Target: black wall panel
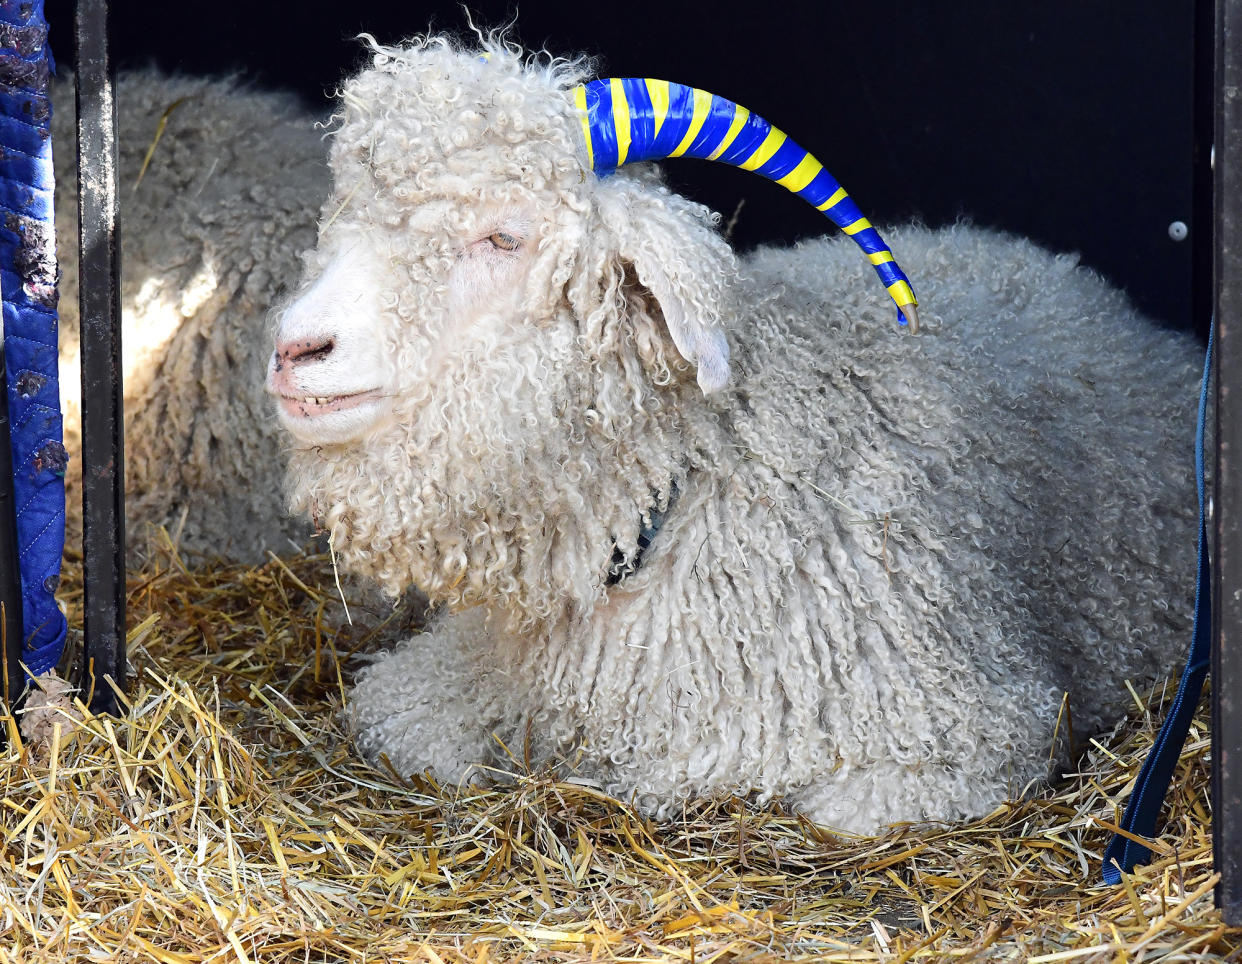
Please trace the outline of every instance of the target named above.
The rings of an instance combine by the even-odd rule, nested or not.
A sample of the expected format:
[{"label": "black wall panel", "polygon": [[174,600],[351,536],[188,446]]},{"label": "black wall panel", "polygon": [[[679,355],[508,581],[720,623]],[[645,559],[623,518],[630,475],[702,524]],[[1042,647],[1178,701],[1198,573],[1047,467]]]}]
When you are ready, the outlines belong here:
[{"label": "black wall panel", "polygon": [[[880,4],[834,0],[757,3],[748,18],[731,17],[723,4],[638,2],[613,4],[542,0],[521,5],[512,34],[528,46],[596,55],[604,73],[664,77],[713,90],[760,112],[818,155],[877,223],[913,218],[935,225],[963,218],[1030,236],[1055,249],[1079,251],[1087,262],[1128,291],[1142,309],[1171,325],[1191,325],[1192,190],[1193,3],[1162,0],[931,3],[908,1]],[[114,5],[114,46],[121,65],[152,63],[185,72],[242,71],[259,83],[294,88],[311,104],[323,104],[338,80],[364,57],[355,35],[365,30],[390,43],[431,25],[454,32],[467,29],[461,5],[453,2],[324,2],[174,3],[167,0],[125,0]],[[829,229],[818,214],[782,189],[743,172],[689,160],[668,168],[678,187],[729,216],[744,198],[734,237],[739,247],[790,241]],[[55,51],[67,62],[72,57],[71,0],[47,0]],[[512,2],[472,3],[476,22],[491,27],[514,19]],[[1176,220],[1189,225],[1190,238],[1175,242],[1167,229]]]}]

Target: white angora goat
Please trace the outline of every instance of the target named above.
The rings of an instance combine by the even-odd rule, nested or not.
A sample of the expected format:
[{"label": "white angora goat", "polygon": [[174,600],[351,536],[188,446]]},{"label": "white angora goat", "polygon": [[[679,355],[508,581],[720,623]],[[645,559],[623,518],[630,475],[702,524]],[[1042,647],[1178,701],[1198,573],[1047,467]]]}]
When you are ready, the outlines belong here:
[{"label": "white angora goat", "polygon": [[707,210],[666,190],[648,164],[599,178],[589,168],[575,93],[583,64],[524,57],[498,44],[482,55],[433,39],[375,52],[373,65],[345,85],[330,159],[336,183],[302,289],[281,316],[267,382],[293,439],[291,501],[329,531],[343,564],[396,592],[413,582],[446,610],[434,624],[361,673],[351,700],[362,748],[408,772],[430,768],[445,781],[504,758],[494,736],[543,760],[576,760],[580,775],[660,815],[691,795],[733,792],[783,797],[822,824],[865,832],[891,821],[976,815],[1049,773],[1050,746],[1066,692],[1079,735],[1105,722],[1127,679],[1153,679],[1182,641],[1193,550],[1192,493],[1182,459],[1195,374],[1192,343],[1137,319],[1123,297],[1067,257],[1051,256],[1026,242],[969,227],[895,230],[889,238],[923,299],[921,333],[901,332],[865,261],[846,238],[760,252],[739,265]]}]

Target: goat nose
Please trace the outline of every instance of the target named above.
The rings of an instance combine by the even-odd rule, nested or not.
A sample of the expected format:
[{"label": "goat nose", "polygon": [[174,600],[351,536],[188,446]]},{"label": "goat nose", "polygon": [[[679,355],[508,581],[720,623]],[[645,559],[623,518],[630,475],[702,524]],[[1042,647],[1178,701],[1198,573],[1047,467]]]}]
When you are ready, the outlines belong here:
[{"label": "goat nose", "polygon": [[286,342],[278,341],[276,345],[275,365],[278,372],[287,364],[293,366],[324,359],[334,350],[335,342],[332,337],[320,337]]}]

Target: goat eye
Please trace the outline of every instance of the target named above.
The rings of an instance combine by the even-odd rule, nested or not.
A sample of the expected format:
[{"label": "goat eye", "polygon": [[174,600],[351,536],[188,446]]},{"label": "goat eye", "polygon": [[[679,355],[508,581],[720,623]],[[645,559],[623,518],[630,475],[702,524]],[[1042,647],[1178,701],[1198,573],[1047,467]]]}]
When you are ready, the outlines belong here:
[{"label": "goat eye", "polygon": [[516,251],[522,244],[521,240],[503,232],[497,232],[490,235],[487,239],[495,248],[505,251]]}]

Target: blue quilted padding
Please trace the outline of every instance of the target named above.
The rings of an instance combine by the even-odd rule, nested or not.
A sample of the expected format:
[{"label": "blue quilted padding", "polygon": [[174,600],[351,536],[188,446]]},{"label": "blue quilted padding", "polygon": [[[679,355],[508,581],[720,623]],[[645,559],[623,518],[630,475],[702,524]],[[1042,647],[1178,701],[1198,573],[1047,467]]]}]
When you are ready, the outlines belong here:
[{"label": "blue quilted padding", "polygon": [[12,449],[23,624],[23,659],[31,674],[39,675],[54,667],[62,654],[67,624],[54,596],[59,581],[64,539],[64,474],[68,456],[62,443],[62,419],[59,405],[56,271],[53,207],[53,175],[48,78],[54,68],[48,45],[43,0],[0,0],[0,292],[3,298],[4,350]]}]

